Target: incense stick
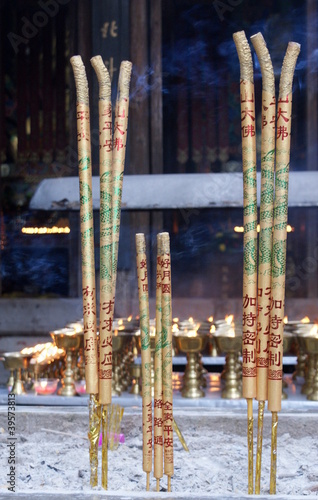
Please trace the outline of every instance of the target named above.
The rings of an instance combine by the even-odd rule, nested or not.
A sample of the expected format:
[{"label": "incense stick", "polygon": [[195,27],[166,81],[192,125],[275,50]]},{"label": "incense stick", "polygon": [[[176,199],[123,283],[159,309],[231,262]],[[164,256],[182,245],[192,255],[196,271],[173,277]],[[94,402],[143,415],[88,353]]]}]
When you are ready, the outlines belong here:
[{"label": "incense stick", "polygon": [[81,237],[82,283],[84,330],[84,343],[86,390],[90,394],[89,409],[89,431],[88,435],[90,444],[90,484],[95,487],[98,482],[97,470],[98,466],[98,441],[100,429],[100,407],[97,400],[98,390],[98,360],[96,314],[96,296],[95,273],[94,244],[93,210],[92,199],[92,178],[91,155],[90,126],[88,83],[84,66],[80,56],[75,56],[70,59],[73,70],[75,80],[77,103],[77,135],[80,191],[80,215]]},{"label": "incense stick", "polygon": [[143,469],[147,476],[147,483],[146,488],[149,492],[149,485],[150,473],[152,469],[152,404],[151,381],[151,358],[149,328],[149,310],[148,287],[146,244],[144,234],[138,233],[136,236],[136,256],[137,268],[140,321],[141,349],[142,373],[142,399],[143,443]]},{"label": "incense stick", "polygon": [[155,372],[154,391],[154,476],[156,479],[156,490],[160,491],[160,480],[163,475],[163,423],[162,400],[163,396],[162,379],[162,316],[161,293],[161,261],[162,255],[161,234],[157,234],[157,256],[156,279],[156,327],[155,350],[154,368]]},{"label": "incense stick", "polygon": [[261,191],[260,214],[259,252],[258,285],[257,348],[256,355],[257,377],[257,391],[256,398],[259,402],[258,413],[258,425],[255,482],[255,494],[260,494],[263,426],[264,403],[267,399],[268,350],[269,337],[271,297],[271,266],[273,211],[274,187],[275,139],[276,110],[275,93],[275,78],[271,59],[264,39],[261,33],[256,33],[251,39],[260,64],[262,76],[262,126],[261,149]]},{"label": "incense stick", "polygon": [[108,476],[108,439],[107,435],[108,419],[107,405],[111,404],[112,396],[112,327],[114,311],[114,301],[112,283],[112,169],[112,117],[111,94],[111,82],[109,74],[100,55],[90,59],[97,76],[99,85],[99,161],[100,185],[100,323],[99,330],[100,348],[99,371],[99,400],[102,405],[106,405],[102,410],[102,487],[107,490]]},{"label": "incense stick", "polygon": [[112,169],[113,188],[112,207],[113,244],[112,249],[112,271],[113,293],[115,299],[117,271],[118,249],[119,244],[120,224],[121,211],[122,189],[125,160],[127,136],[128,117],[129,105],[129,92],[132,64],[130,61],[123,61],[120,66],[116,104],[113,140]]},{"label": "incense stick", "polygon": [[288,187],[290,152],[290,144],[292,101],[292,85],[295,67],[300,50],[300,45],[294,42],[289,42],[283,62],[280,80],[279,95],[277,106],[276,160],[273,245],[272,258],[272,297],[270,321],[269,365],[268,374],[268,408],[272,413],[272,430],[270,494],[276,493],[277,432],[278,419],[277,414],[281,409],[282,384],[284,312],[285,287],[286,250],[287,232],[288,200]]},{"label": "incense stick", "polygon": [[162,256],[161,261],[161,293],[162,315],[162,360],[163,394],[163,410],[164,432],[164,472],[168,478],[167,490],[171,492],[171,477],[174,471],[173,444],[173,401],[172,378],[172,316],[171,293],[171,267],[170,244],[170,238],[168,233],[161,233]]},{"label": "incense stick", "polygon": [[257,306],[257,208],[256,185],[256,144],[253,63],[250,49],[244,30],[233,35],[240,63],[240,81],[241,122],[244,200],[244,235],[243,298],[243,333],[242,337],[243,385],[242,389],[243,397],[247,398],[248,414],[248,493],[253,495],[253,413],[252,402],[256,394],[256,328]]}]

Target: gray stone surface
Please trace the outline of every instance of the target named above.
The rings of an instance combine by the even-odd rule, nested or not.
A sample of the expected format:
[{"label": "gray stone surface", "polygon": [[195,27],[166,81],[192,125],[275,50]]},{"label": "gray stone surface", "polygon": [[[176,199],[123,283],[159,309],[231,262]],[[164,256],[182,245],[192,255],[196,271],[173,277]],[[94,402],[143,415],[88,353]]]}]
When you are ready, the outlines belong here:
[{"label": "gray stone surface", "polygon": [[[243,207],[243,177],[241,173],[212,173],[210,174],[193,174],[137,175],[130,175],[124,176],[122,205],[122,210],[193,208],[234,207]],[[67,177],[55,179],[45,179],[39,185],[30,203],[30,209],[53,210],[79,210],[79,186],[77,177]],[[316,193],[316,187],[318,183],[318,172],[291,172],[289,184],[289,206],[318,206],[318,199]],[[93,177],[93,208],[99,211],[99,177]],[[258,173],[258,202],[260,199],[260,173]]]}]

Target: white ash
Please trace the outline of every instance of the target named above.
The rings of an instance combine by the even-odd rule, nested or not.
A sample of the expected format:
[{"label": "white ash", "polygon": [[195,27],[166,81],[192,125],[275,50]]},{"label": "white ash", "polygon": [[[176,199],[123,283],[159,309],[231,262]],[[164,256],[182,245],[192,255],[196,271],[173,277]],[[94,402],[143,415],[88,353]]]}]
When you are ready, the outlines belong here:
[{"label": "white ash", "polygon": [[[245,496],[247,492],[247,461],[246,414],[241,411],[210,411],[206,409],[179,409],[174,415],[190,449],[189,454],[184,450],[176,435],[174,435],[174,457],[175,471],[172,480],[172,493],[167,496],[180,498],[191,497],[202,498],[211,495],[226,498],[230,496]],[[89,483],[90,474],[89,465],[88,442],[85,438],[88,421],[88,412],[84,409],[70,414],[67,409],[39,414],[26,411],[19,415],[18,422],[25,425],[23,433],[17,432],[16,456],[16,492],[32,493],[86,493],[103,492],[101,485],[92,490]],[[279,498],[304,496],[309,497],[318,497],[318,441],[316,415],[311,413],[287,414],[279,415],[278,438],[277,492]],[[146,476],[142,468],[141,411],[129,409],[124,414],[121,432],[125,433],[125,442],[114,451],[109,451],[108,494],[150,497],[145,491]],[[267,411],[264,423],[263,456],[261,490],[266,497],[269,492],[270,466],[270,415]],[[0,433],[1,454],[0,459],[0,493],[7,491],[6,476],[8,470],[5,433]],[[40,430],[43,427],[73,433],[73,437]],[[154,497],[156,482],[152,474],[150,488]],[[166,490],[167,480],[166,475],[160,482],[162,491]],[[257,426],[255,414],[254,436],[255,454]],[[5,427],[1,418],[1,426]]]}]

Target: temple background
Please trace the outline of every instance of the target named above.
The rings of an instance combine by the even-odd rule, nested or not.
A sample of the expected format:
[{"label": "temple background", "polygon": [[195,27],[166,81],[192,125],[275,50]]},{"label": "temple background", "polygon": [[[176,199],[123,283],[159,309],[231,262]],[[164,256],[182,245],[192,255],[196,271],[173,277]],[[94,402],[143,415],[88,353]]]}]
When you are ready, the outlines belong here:
[{"label": "temple background", "polygon": [[[59,327],[82,316],[78,211],[30,211],[29,202],[42,179],[78,175],[75,112],[75,89],[69,59],[73,55],[81,53],[89,78],[94,175],[98,175],[97,81],[89,62],[91,56],[101,54],[112,76],[114,98],[120,61],[127,58],[133,62],[128,143],[125,174],[200,173],[241,172],[239,82],[239,64],[231,33],[244,29],[248,37],[262,30],[272,57],[278,86],[281,65],[289,39],[301,43],[302,47],[294,80],[291,171],[317,170],[317,65],[318,61],[317,4],[315,0],[272,1],[234,0],[215,1],[165,0],[0,0],[0,156],[0,238],[1,260],[0,298],[0,350],[27,345],[29,335],[45,336],[50,329]],[[204,316],[215,314],[221,317],[227,312],[240,314],[242,282],[242,234],[233,229],[242,225],[242,208],[220,208],[138,211],[123,211],[122,216],[116,308],[117,316],[138,313],[134,239],[135,232],[146,233],[149,251],[151,294],[154,298],[155,243],[157,231],[165,230],[171,233],[173,295],[176,314]],[[294,317],[307,314],[318,318],[317,207],[290,208],[287,259],[287,308]],[[253,55],[255,66],[256,107],[259,145],[260,141],[260,121],[261,77],[257,59]],[[58,227],[69,232],[53,234],[28,234],[35,227]],[[95,243],[97,274],[99,265],[99,240],[98,217],[95,213]]]}]

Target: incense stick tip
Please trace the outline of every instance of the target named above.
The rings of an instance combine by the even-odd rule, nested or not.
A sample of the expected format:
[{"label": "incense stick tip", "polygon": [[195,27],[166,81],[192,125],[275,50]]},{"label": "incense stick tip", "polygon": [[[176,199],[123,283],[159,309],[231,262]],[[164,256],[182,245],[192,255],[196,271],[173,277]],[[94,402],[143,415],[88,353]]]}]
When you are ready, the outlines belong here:
[{"label": "incense stick tip", "polygon": [[298,56],[300,52],[301,47],[299,43],[290,41],[288,45],[283,62],[282,66],[280,82],[279,87],[279,98],[284,97],[292,92],[292,86],[294,74],[295,69]]},{"label": "incense stick tip", "polygon": [[129,97],[129,92],[131,76],[132,68],[132,63],[129,61],[122,61],[120,66],[119,81],[118,86],[119,94],[119,98],[123,98],[128,99]]},{"label": "incense stick tip", "polygon": [[237,51],[240,63],[240,74],[241,80],[246,81],[253,83],[254,79],[253,74],[253,64],[251,52],[249,44],[244,31],[240,31],[233,34],[233,38]]},{"label": "incense stick tip", "polygon": [[90,61],[93,67],[98,79],[99,85],[99,98],[103,100],[111,100],[111,81],[109,73],[105,65],[101,56],[98,55],[91,58]]},{"label": "incense stick tip", "polygon": [[265,41],[263,36],[260,32],[250,37],[258,59],[260,64],[263,81],[263,90],[267,91],[274,95],[275,93],[275,80],[273,67],[270,55]]},{"label": "incense stick tip", "polygon": [[146,252],[146,244],[145,237],[144,233],[136,233],[135,237],[136,245],[136,250],[137,254],[147,253]]},{"label": "incense stick tip", "polygon": [[89,100],[88,83],[84,64],[80,55],[70,57],[70,62],[72,66],[74,76],[76,89],[77,99],[77,103],[83,103],[87,105],[89,104]]}]

